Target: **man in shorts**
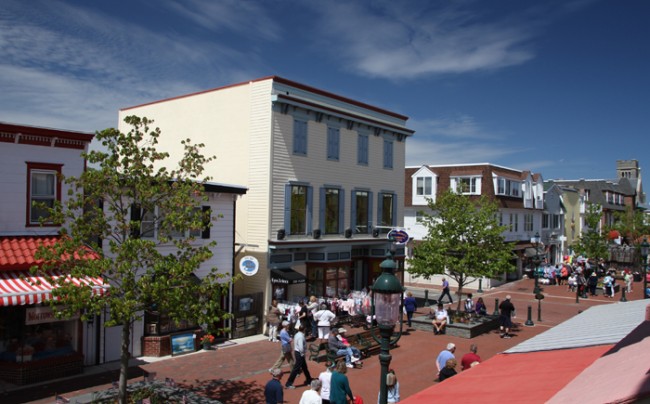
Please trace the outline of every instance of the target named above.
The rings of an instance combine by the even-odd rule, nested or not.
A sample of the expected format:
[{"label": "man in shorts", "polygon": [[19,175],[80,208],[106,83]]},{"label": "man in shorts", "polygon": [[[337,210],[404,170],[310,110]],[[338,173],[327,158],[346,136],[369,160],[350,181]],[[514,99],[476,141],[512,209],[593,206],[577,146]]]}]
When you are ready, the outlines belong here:
[{"label": "man in shorts", "polygon": [[511,296],[507,295],[505,300],[499,305],[500,315],[499,319],[500,323],[501,338],[511,338],[510,330],[512,326],[512,322],[511,318],[515,315],[515,308],[511,301]]}]

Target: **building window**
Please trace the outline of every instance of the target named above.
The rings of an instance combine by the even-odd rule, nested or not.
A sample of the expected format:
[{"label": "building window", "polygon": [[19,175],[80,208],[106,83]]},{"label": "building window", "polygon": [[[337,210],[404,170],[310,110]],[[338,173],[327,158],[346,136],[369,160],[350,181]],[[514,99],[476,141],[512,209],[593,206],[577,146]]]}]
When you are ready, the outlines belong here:
[{"label": "building window", "polygon": [[359,134],[357,139],[358,139],[357,161],[359,165],[368,165],[368,158],[369,152],[368,143],[369,139],[368,135]]},{"label": "building window", "polygon": [[516,197],[522,197],[523,195],[521,191],[522,185],[520,181],[512,180],[500,177],[496,179],[497,185],[497,195],[511,196]]},{"label": "building window", "polygon": [[27,169],[28,173],[27,180],[27,201],[29,205],[27,208],[27,226],[39,225],[42,218],[47,224],[50,214],[49,209],[53,208],[56,201],[61,201],[61,181],[59,180],[63,164],[51,164],[33,163],[27,162]]},{"label": "building window", "polygon": [[328,127],[327,136],[327,159],[332,160],[339,161],[340,137],[340,130],[337,128]]},{"label": "building window", "polygon": [[548,229],[549,227],[549,214],[543,214],[542,219],[542,228],[544,229]]},{"label": "building window", "polygon": [[305,121],[296,119],[294,122],[293,145],[293,153],[297,155],[307,155],[307,122]]},{"label": "building window", "polygon": [[[203,226],[189,229],[175,228],[164,230],[162,225],[165,220],[165,213],[158,207],[154,207],[153,211],[149,210],[144,211],[133,205],[131,208],[131,220],[140,220],[140,237],[144,238],[159,239],[163,236],[170,238],[201,238],[206,239],[210,238],[210,215],[211,210],[209,206],[197,207],[193,209],[193,219],[197,215],[201,215]],[[164,231],[168,234],[163,234]]]},{"label": "building window", "polygon": [[499,225],[499,226],[503,227],[504,225],[504,217],[503,213],[499,212],[498,214],[497,212],[497,217]]},{"label": "building window", "polygon": [[532,232],[533,230],[533,215],[529,213],[528,213],[524,215],[524,231],[527,232]]},{"label": "building window", "polygon": [[393,142],[389,140],[384,140],[383,166],[383,168],[388,169],[392,169],[393,167]]},{"label": "building window", "polygon": [[560,228],[561,216],[562,215],[552,215],[552,228],[554,229],[558,229]]},{"label": "building window", "polygon": [[343,190],[339,188],[321,188],[321,197],[320,201],[321,217],[321,225],[325,234],[339,234],[343,232],[343,224],[341,219],[343,218]]},{"label": "building window", "polygon": [[514,213],[511,213],[510,216],[510,231],[513,232],[518,232],[518,214]]},{"label": "building window", "polygon": [[307,187],[297,185],[291,187],[291,193],[290,234],[306,234],[307,232],[306,224],[307,220]]},{"label": "building window", "polygon": [[380,226],[391,226],[391,227],[396,225],[396,216],[395,212],[396,206],[396,195],[392,193],[379,193],[379,205],[378,218]]},{"label": "building window", "polygon": [[432,183],[433,177],[416,177],[416,195],[421,196],[432,196]]},{"label": "building window", "polygon": [[455,192],[464,194],[469,195],[480,195],[480,177],[456,177],[451,179],[451,187]]},{"label": "building window", "polygon": [[372,225],[370,218],[370,216],[372,209],[371,205],[372,201],[371,196],[371,192],[367,191],[354,191],[352,195],[352,217],[354,221],[352,224],[355,234],[367,234],[370,232]]},{"label": "building window", "polygon": [[332,267],[326,266],[318,266],[316,267],[309,267],[307,270],[308,294],[317,296],[334,297],[347,296],[350,291],[350,269],[345,266],[336,266]]}]

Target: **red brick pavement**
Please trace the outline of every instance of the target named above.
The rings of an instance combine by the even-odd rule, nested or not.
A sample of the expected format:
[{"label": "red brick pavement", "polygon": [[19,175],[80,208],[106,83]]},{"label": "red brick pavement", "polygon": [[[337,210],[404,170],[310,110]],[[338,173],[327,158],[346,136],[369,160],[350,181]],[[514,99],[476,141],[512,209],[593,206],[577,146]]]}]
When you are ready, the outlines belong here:
[{"label": "red brick pavement", "polygon": [[[575,302],[575,293],[567,291],[565,286],[543,286],[545,298],[542,302],[542,322],[537,321],[537,303],[532,294],[533,280],[519,280],[486,292],[482,295],[491,313],[494,309],[495,299],[503,300],[509,293],[517,310],[513,339],[500,339],[497,331],[481,335],[471,340],[417,330],[401,337],[397,348],[391,350],[392,357],[391,368],[395,369],[400,382],[402,399],[434,384],[435,358],[449,341],[457,345],[457,359],[467,352],[471,343],[478,344],[478,354],[485,360],[550,328],[594,305],[620,302],[620,293],[613,300],[598,296]],[[141,381],[141,371],[156,372],[158,378],[170,377],[183,387],[201,390],[201,394],[227,403],[257,404],[264,401],[263,394],[264,385],[270,378],[268,370],[280,354],[280,345],[265,340],[241,345],[236,345],[213,351],[200,352],[142,365],[132,373]],[[117,378],[115,373],[108,378],[104,375],[97,376],[84,387],[78,384],[83,378],[51,383],[38,389],[41,399],[29,397],[24,390],[22,399],[13,392],[8,393],[2,402],[31,402],[39,404],[51,403],[55,391],[65,394],[68,398],[110,387],[110,377]],[[365,359],[363,369],[350,369],[348,375],[353,393],[362,397],[369,402],[375,402],[378,393],[380,365],[377,354]],[[304,376],[297,376],[295,390],[285,390],[286,403],[297,403],[304,389]],[[314,378],[324,369],[324,364],[308,363],[310,372]],[[529,304],[532,308],[532,319],[535,325],[531,327],[524,326]],[[627,296],[628,300],[641,299],[641,285],[636,283],[636,291]],[[283,382],[288,378],[289,367],[285,364]],[[423,315],[429,310],[422,308],[417,311]]]}]

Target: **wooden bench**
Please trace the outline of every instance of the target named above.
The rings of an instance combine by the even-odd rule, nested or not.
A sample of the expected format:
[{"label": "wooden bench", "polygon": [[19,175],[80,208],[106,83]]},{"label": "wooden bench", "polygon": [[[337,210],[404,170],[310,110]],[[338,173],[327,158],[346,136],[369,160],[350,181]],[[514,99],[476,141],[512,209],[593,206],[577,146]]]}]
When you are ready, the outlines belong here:
[{"label": "wooden bench", "polygon": [[[356,348],[361,352],[363,356],[368,356],[373,352],[381,348],[381,343],[373,338],[372,333],[379,337],[379,332],[378,328],[373,328],[349,336],[347,339],[350,345]],[[329,350],[328,342],[322,342],[320,343],[313,343],[308,346],[309,352],[309,360],[319,362],[323,359],[326,359],[335,362],[343,358],[346,355],[337,355],[336,352]]]}]

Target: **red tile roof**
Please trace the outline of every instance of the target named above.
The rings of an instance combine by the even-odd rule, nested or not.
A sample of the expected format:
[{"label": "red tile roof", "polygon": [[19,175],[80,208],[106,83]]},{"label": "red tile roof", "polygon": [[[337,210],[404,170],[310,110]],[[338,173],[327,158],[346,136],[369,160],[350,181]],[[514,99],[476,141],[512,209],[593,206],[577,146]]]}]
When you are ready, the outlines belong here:
[{"label": "red tile roof", "polygon": [[26,270],[33,266],[41,263],[43,261],[35,259],[35,254],[40,246],[53,246],[60,240],[60,236],[18,236],[14,237],[0,237],[0,271],[13,270]]}]

